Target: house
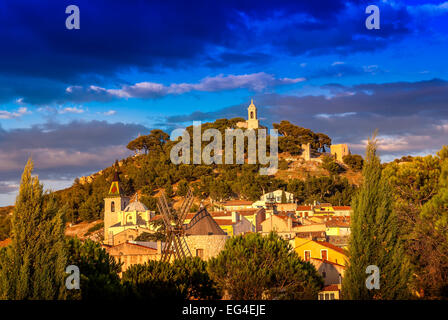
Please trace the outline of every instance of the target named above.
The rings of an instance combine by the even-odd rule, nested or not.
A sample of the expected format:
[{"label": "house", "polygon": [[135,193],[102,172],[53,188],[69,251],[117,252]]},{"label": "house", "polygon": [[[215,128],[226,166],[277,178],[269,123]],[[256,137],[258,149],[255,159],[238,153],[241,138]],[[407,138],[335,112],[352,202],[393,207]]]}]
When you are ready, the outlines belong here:
[{"label": "house", "polygon": [[324,281],[324,285],[341,284],[344,276],[345,270],[345,266],[325,260],[315,258],[311,258],[310,261],[315,267],[319,274],[323,277]]},{"label": "house", "polygon": [[213,218],[224,231],[230,236],[248,232],[254,232],[261,231],[261,222],[265,220],[266,216],[264,208],[248,208],[250,209],[245,209],[229,211],[212,211],[210,214]]},{"label": "house", "polygon": [[333,206],[334,215],[337,216],[346,216],[350,217],[352,212],[353,212],[352,208],[349,206]]},{"label": "house", "polygon": [[314,213],[314,211],[312,205],[300,205],[296,207],[296,214],[301,217],[308,217],[313,215]]},{"label": "house", "polygon": [[334,285],[329,285],[324,287],[318,294],[318,300],[340,300],[341,298],[341,285],[339,284],[332,284]]},{"label": "house", "polygon": [[348,258],[345,250],[338,247],[328,242],[324,241],[316,241],[308,239],[296,237],[294,240],[294,249],[301,258],[306,261],[310,261],[313,257],[324,261],[328,261],[336,264],[344,266],[347,264]]},{"label": "house", "polygon": [[119,263],[123,263],[120,275],[129,268],[132,264],[142,264],[150,260],[160,260],[161,256],[162,248],[163,243],[159,242],[143,242],[129,241],[116,245],[110,246],[106,244],[102,246],[106,249],[106,250],[110,256],[111,256]]},{"label": "house", "polygon": [[284,213],[280,214],[272,215],[265,220],[261,224],[262,230],[260,231],[264,234],[267,234],[271,232],[276,232],[280,236],[285,239],[292,239],[295,237],[296,229],[300,224],[299,220],[291,213],[288,214]]},{"label": "house", "polygon": [[218,223],[214,220],[206,208],[201,208],[184,228],[185,228],[185,240],[192,256],[196,256],[201,258],[207,260],[218,255],[219,253],[224,247],[226,241],[229,237],[221,228]]},{"label": "house", "polygon": [[329,220],[325,222],[326,228],[326,232],[328,236],[346,236],[350,235],[350,219],[344,216],[334,216],[329,219]]},{"label": "house", "polygon": [[223,208],[226,211],[231,211],[248,209],[252,209],[254,207],[252,206],[253,202],[252,201],[242,200],[232,200],[221,203],[219,206]]},{"label": "house", "polygon": [[[282,190],[279,189],[272,192],[269,192],[264,194],[260,197],[260,201],[265,203],[263,204],[270,203],[293,203],[294,201],[294,196],[292,193]],[[282,197],[283,197],[287,200],[286,201],[282,201]]]}]

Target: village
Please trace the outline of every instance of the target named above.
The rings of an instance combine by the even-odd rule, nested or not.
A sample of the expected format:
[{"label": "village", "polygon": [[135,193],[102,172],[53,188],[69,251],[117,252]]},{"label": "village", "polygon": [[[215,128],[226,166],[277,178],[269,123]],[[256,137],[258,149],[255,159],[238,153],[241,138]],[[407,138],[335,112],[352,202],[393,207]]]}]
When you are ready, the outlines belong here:
[{"label": "village", "polygon": [[[181,213],[182,219],[178,227],[182,230],[180,242],[185,249],[160,241],[138,241],[142,234],[154,234],[160,226],[155,221],[162,219],[169,222],[169,214],[163,217],[163,200],[158,214],[148,209],[138,198],[138,192],[132,198],[123,193],[117,168],[109,190],[109,194],[104,200],[104,239],[103,246],[109,254],[122,264],[122,273],[133,264],[142,264],[150,260],[164,260],[168,250],[179,251],[168,258],[170,260],[182,251],[185,256],[195,256],[205,260],[216,257],[224,247],[227,239],[234,236],[255,233],[266,235],[273,231],[288,242],[292,249],[304,260],[313,264],[323,278],[325,286],[318,299],[325,300],[339,299],[344,271],[348,259],[346,253],[350,231],[351,206],[339,206],[329,203],[298,203],[293,194],[280,189],[262,194],[259,200],[251,201],[238,199],[206,205],[201,204],[197,212],[187,212],[188,207]],[[241,122],[237,126],[258,130],[257,110],[252,100],[248,110],[248,119],[246,123]],[[349,153],[347,145],[333,145],[330,152],[336,161],[342,161],[342,157]],[[312,156],[309,144],[302,146],[304,161],[310,161]],[[169,206],[168,202],[165,209],[170,211]]]}]

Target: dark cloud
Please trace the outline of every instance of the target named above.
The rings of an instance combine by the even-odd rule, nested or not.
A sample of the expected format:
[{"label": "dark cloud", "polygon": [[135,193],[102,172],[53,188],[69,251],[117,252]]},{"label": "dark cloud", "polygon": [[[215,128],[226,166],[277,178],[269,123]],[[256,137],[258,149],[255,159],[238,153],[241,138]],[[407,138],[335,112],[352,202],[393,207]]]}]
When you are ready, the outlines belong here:
[{"label": "dark cloud", "polygon": [[5,130],[0,127],[0,148],[2,152],[0,156],[0,181],[14,180],[19,178],[28,157],[33,157],[37,173],[45,179],[55,178],[59,179],[73,177],[83,174],[94,172],[112,164],[116,158],[120,159],[130,155],[125,145],[140,133],[145,134],[149,130],[141,125],[117,123],[108,123],[104,121],[74,121],[67,124],[49,123],[34,126],[30,128]]},{"label": "dark cloud", "polygon": [[10,82],[1,80],[0,101],[23,96],[25,102],[42,104],[52,102],[59,103],[68,97],[64,90],[67,86],[93,84],[101,86],[106,82],[117,83],[117,72],[125,72],[134,68],[140,71],[152,71],[167,68],[189,68],[204,65],[215,69],[233,64],[265,64],[281,54],[297,55],[310,54],[354,53],[360,51],[376,50],[401,39],[411,31],[405,26],[413,21],[404,7],[381,4],[383,23],[380,30],[369,32],[364,26],[366,1],[344,1],[340,0],[316,1],[279,0],[274,2],[268,1],[154,1],[80,0],[75,3],[80,7],[81,30],[66,30],[65,25],[65,9],[72,1],[41,1],[7,0],[0,3],[0,74]]},{"label": "dark cloud", "polygon": [[[265,124],[269,126],[282,120],[288,120],[300,126],[306,127],[318,132],[323,132],[332,137],[335,143],[349,143],[355,152],[363,153],[363,144],[365,139],[372,134],[375,129],[379,129],[382,141],[382,155],[397,156],[421,152],[433,152],[448,143],[446,139],[448,135],[448,82],[440,79],[435,79],[430,81],[412,82],[402,82],[378,84],[366,84],[347,87],[339,84],[332,84],[321,87],[329,93],[318,96],[298,96],[274,94],[266,94],[255,96],[256,104],[259,109],[259,114]],[[176,122],[182,123],[197,120],[206,121],[224,117],[246,116],[246,104],[228,107],[214,112],[195,112],[188,115],[172,116],[167,118],[167,122],[172,125]]]}]

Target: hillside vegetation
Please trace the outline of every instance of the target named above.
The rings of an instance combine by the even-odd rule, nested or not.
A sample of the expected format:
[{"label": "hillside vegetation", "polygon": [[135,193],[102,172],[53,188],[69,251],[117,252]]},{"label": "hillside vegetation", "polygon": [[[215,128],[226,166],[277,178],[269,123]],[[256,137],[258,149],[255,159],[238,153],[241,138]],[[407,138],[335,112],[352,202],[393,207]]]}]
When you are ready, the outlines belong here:
[{"label": "hillside vegetation", "polygon": [[[337,164],[329,157],[324,157],[322,161],[303,162],[300,157],[302,143],[310,143],[313,153],[318,154],[327,150],[331,144],[331,139],[323,133],[315,133],[308,129],[296,126],[286,121],[273,125],[279,132],[279,146],[280,158],[279,169],[275,176],[259,175],[260,165],[199,165],[173,164],[170,159],[170,150],[177,141],[170,141],[169,135],[161,130],[153,130],[147,135],[141,136],[129,143],[128,148],[136,153],[135,155],[124,159],[88,178],[76,179],[72,187],[54,193],[58,202],[65,212],[66,221],[73,223],[103,219],[103,200],[107,195],[115,170],[119,168],[122,190],[127,195],[133,195],[138,191],[140,200],[151,210],[156,210],[156,195],[163,189],[170,198],[182,197],[190,186],[194,192],[196,203],[193,208],[197,208],[199,201],[210,203],[232,199],[240,199],[257,200],[265,192],[281,189],[294,193],[299,203],[310,203],[314,201],[329,202],[339,205],[349,205],[353,194],[360,181],[360,170],[354,170],[345,165]],[[224,134],[225,128],[236,128],[236,123],[243,119],[235,118],[233,119],[219,119],[214,122],[202,124],[202,129],[215,128]],[[192,137],[192,126],[187,128]],[[203,142],[204,147],[209,142]]]}]

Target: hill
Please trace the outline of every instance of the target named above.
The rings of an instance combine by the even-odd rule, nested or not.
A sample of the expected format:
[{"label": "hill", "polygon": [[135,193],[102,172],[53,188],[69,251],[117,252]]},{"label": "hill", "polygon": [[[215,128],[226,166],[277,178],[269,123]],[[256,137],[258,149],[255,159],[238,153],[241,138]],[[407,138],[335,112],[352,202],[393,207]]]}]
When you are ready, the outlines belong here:
[{"label": "hill", "polygon": [[[103,219],[103,200],[107,195],[115,170],[119,170],[122,188],[124,193],[131,196],[139,193],[139,198],[150,210],[156,210],[156,197],[163,190],[174,202],[185,194],[188,187],[192,188],[195,198],[193,210],[199,206],[200,202],[211,203],[232,199],[240,199],[257,200],[265,192],[281,189],[294,193],[300,203],[318,201],[346,205],[350,204],[352,195],[360,181],[361,177],[359,170],[353,170],[341,163],[336,163],[325,154],[332,141],[327,135],[296,126],[283,120],[280,124],[273,124],[279,131],[279,147],[280,157],[279,169],[274,176],[259,175],[260,165],[245,164],[241,165],[188,165],[184,164],[174,165],[170,159],[170,150],[176,142],[169,139],[169,135],[161,130],[153,130],[147,135],[139,137],[128,144],[129,149],[135,151],[135,155],[117,162],[113,165],[87,177],[76,179],[71,187],[54,193],[61,207],[65,210],[67,222],[74,224],[99,220]],[[214,122],[202,124],[202,129],[215,128],[224,134],[225,128],[235,128],[240,118],[233,119],[219,119]],[[303,143],[309,143],[316,158],[306,162],[301,156]],[[93,226],[87,225],[79,230],[80,235]],[[192,126],[186,129],[192,134]],[[328,167],[329,161],[332,167]]]}]

